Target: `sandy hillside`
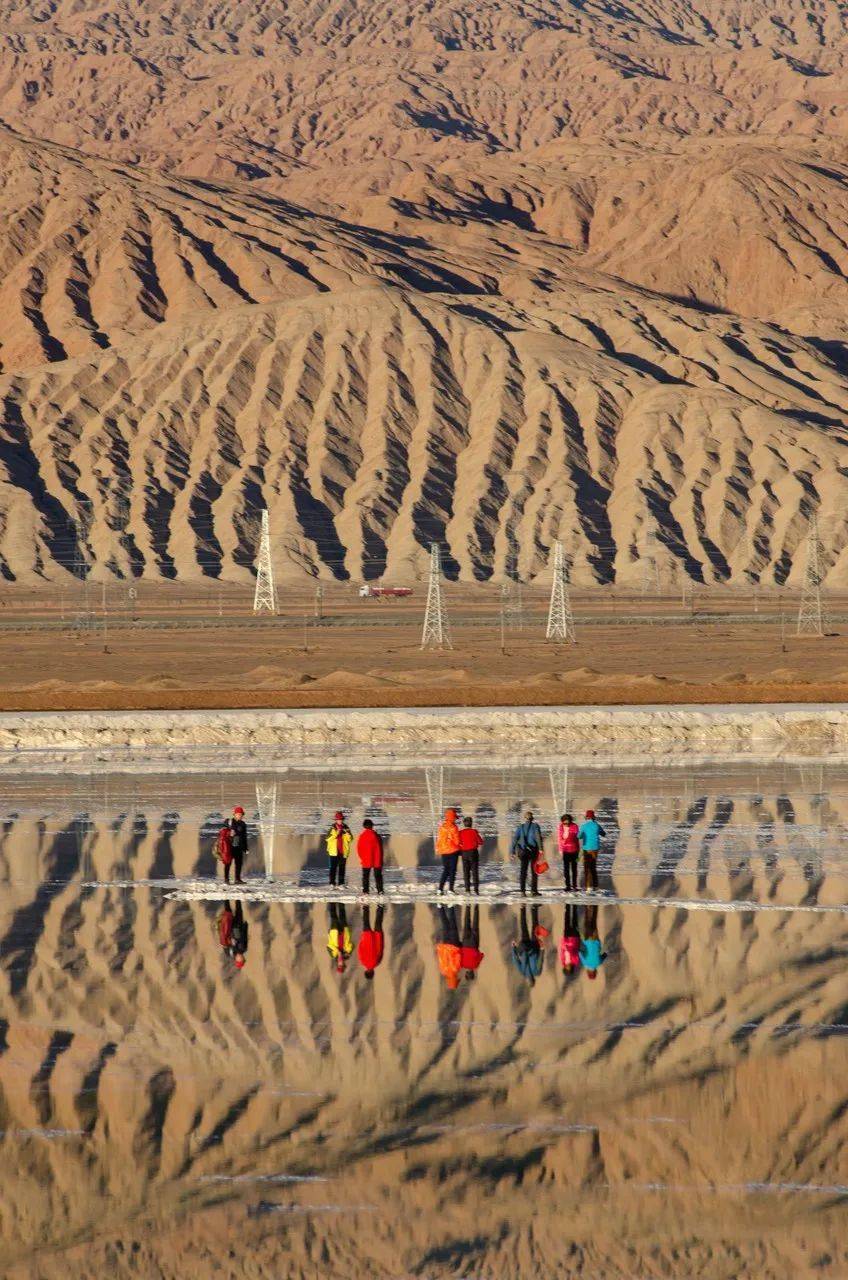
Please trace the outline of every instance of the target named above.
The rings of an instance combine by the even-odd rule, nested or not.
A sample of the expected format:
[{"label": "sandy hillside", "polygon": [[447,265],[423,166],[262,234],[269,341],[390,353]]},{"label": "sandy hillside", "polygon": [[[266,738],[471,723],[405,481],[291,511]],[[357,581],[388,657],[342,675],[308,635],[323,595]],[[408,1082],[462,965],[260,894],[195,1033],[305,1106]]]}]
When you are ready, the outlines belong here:
[{"label": "sandy hillside", "polygon": [[25,583],[65,579],[75,558],[111,576],[249,579],[256,550],[256,510],[268,505],[281,575],[416,578],[428,542],[444,543],[449,574],[466,580],[541,575],[556,537],[565,540],[575,582],[636,582],[650,553],[664,581],[798,581],[811,513],[820,519],[828,582],[844,583],[848,192],[840,79],[846,49],[838,10],[788,6],[715,7],[485,4],[470,17],[458,7],[239,5],[235,16],[200,3],[0,5],[0,267],[0,574]]},{"label": "sandy hillside", "polygon": [[[3,1155],[9,1209],[4,1218],[2,1268],[9,1277],[180,1275],[216,1276],[305,1277],[338,1254],[351,1274],[445,1278],[461,1273],[517,1280],[545,1269],[577,1275],[708,1277],[842,1274],[848,1247],[841,1196],[847,1183],[843,1024],[845,928],[842,916],[712,914],[602,906],[598,924],[610,956],[597,981],[566,983],[552,961],[563,913],[545,907],[547,964],[532,990],[508,960],[520,924],[517,910],[483,911],[479,979],[450,994],[437,969],[438,913],[423,907],[386,912],[386,960],[370,986],[355,961],[341,979],[325,955],[325,912],[252,904],[247,966],[238,975],[220,953],[209,904],[166,902],[150,890],[80,889],[83,879],[180,874],[212,862],[200,823],[213,830],[220,779],[95,779],[88,774],[46,793],[10,778],[0,854],[5,881],[0,909]],[[575,771],[575,795],[601,798],[617,836],[614,871],[619,888],[695,892],[696,879],[715,894],[832,901],[842,889],[832,841],[845,817],[841,802],[820,804],[820,776],[779,766],[701,774],[685,786],[637,773]],[[360,808],[363,791],[387,785],[376,773],[324,779],[293,774],[282,782],[285,869],[317,857],[315,833],[335,803]],[[391,862],[429,867],[433,848],[412,806],[425,802],[421,770],[390,778]],[[483,778],[451,773],[451,791],[503,824],[502,798],[545,801],[546,775],[494,770]],[[242,795],[252,817],[251,778],[221,782],[221,796]],[[327,1178],[317,1183],[255,1181],[275,1175]],[[361,910],[349,908],[355,943],[362,927]]]}]

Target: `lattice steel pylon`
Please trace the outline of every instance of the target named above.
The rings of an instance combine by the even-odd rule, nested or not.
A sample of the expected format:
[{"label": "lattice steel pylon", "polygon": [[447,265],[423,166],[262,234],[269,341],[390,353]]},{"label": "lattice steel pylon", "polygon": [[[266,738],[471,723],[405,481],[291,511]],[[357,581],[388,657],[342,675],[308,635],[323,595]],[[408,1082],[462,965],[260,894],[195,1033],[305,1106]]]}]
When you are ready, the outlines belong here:
[{"label": "lattice steel pylon", "polygon": [[819,538],[817,517],[812,515],[806,549],[806,560],[796,634],[800,636],[804,635],[823,636],[825,632],[825,619],[822,606],[821,587],[823,576],[823,548]]},{"label": "lattice steel pylon", "polygon": [[260,541],[254,602],[254,614],[267,610],[273,614],[277,613],[277,600],[273,572],[268,511],[264,508],[261,513]]},{"label": "lattice steel pylon", "polygon": [[270,879],[273,875],[274,861],[274,850],[277,802],[277,782],[269,784],[256,783],[256,797],[259,816],[259,822],[262,839],[266,877]]},{"label": "lattice steel pylon", "polygon": [[432,542],[430,550],[430,562],[426,608],[422,634],[421,649],[453,649],[447,615],[442,596],[441,575],[441,557],[439,545]]},{"label": "lattice steel pylon", "polygon": [[546,640],[562,643],[576,643],[576,634],[570,598],[568,575],[563,543],[558,540],[554,543],[553,568],[553,578],[546,632]]},{"label": "lattice steel pylon", "polygon": [[565,764],[560,766],[549,766],[549,775],[555,820],[556,824],[559,820],[560,816],[568,811],[569,803],[568,793],[569,789],[569,766]]}]

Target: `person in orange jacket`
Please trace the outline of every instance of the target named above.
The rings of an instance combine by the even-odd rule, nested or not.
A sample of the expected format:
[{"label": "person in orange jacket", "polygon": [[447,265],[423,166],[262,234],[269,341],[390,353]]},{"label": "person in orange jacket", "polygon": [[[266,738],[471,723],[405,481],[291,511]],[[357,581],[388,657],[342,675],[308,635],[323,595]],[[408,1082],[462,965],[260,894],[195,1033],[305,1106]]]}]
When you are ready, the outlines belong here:
[{"label": "person in orange jacket", "polygon": [[439,894],[443,893],[446,883],[452,893],[454,888],[461,845],[459,829],[457,823],[457,811],[453,808],[448,808],[445,812],[444,820],[439,827],[436,839],[436,852],[442,859],[442,871],[439,886]]},{"label": "person in orange jacket", "polygon": [[381,904],[376,909],[375,928],[371,929],[370,912],[370,906],[366,905],[364,909],[363,922],[363,929],[358,946],[358,958],[365,971],[364,977],[368,980],[373,980],[375,971],[382,961],[384,954],[384,941],[383,922],[384,908]]},{"label": "person in orange jacket", "polygon": [[360,834],[357,841],[357,852],[362,869],[362,890],[364,894],[369,894],[371,870],[374,871],[375,886],[378,893],[383,894],[383,845],[381,837],[374,829],[372,819],[365,819],[363,823],[363,830]]},{"label": "person in orange jacket", "polygon": [[458,987],[461,964],[461,950],[456,912],[456,907],[447,908],[440,905],[439,910],[442,929],[442,940],[437,944],[436,949],[439,971],[445,979],[449,989],[454,990]]}]

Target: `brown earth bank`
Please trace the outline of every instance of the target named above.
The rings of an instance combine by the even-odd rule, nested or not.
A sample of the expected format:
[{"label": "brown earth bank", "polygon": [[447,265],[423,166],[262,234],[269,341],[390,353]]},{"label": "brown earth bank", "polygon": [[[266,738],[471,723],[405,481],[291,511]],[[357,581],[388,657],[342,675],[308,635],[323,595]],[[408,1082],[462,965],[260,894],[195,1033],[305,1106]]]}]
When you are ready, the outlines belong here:
[{"label": "brown earth bank", "polygon": [[390,622],[377,618],[365,627],[355,613],[346,625],[304,625],[299,618],[256,623],[252,617],[226,619],[226,626],[211,615],[200,628],[185,617],[142,629],[112,626],[107,635],[44,629],[37,621],[26,634],[0,627],[0,710],[72,710],[547,705],[838,702],[848,701],[848,646],[842,634],[798,638],[775,620],[738,624],[721,618],[702,624],[672,618],[657,623],[635,615],[627,626],[610,620],[578,624],[578,643],[562,647],[544,642],[544,618],[529,609],[527,630],[504,635],[483,616],[471,616],[454,627],[452,651],[421,651],[419,624],[411,607]]}]

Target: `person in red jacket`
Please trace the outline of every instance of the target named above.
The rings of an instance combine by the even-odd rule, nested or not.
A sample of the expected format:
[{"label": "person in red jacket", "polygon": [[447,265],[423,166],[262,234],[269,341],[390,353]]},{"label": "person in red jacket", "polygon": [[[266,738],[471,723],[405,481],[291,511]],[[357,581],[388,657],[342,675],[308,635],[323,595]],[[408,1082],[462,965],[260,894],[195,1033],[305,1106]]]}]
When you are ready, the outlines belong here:
[{"label": "person in red jacket", "polygon": [[472,817],[464,817],[463,826],[459,832],[459,846],[462,863],[465,892],[470,893],[473,885],[473,892],[479,896],[479,852],[483,844],[483,838],[473,825]]},{"label": "person in red jacket", "polygon": [[363,919],[363,929],[358,946],[358,958],[365,971],[364,977],[368,980],[373,980],[375,971],[382,961],[384,954],[384,940],[383,923],[384,907],[380,905],[376,909],[375,928],[371,929],[370,912],[370,907],[365,905]]},{"label": "person in red jacket", "polygon": [[378,893],[383,894],[383,846],[381,837],[374,829],[372,820],[366,818],[363,823],[363,830],[360,834],[357,841],[357,852],[362,869],[362,890],[364,894],[369,894],[371,873],[373,869],[376,889]]},{"label": "person in red jacket", "polygon": [[479,947],[479,906],[466,906],[464,915],[462,939],[460,949],[460,967],[465,970],[466,980],[473,980],[484,956]]}]

